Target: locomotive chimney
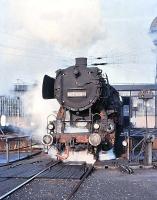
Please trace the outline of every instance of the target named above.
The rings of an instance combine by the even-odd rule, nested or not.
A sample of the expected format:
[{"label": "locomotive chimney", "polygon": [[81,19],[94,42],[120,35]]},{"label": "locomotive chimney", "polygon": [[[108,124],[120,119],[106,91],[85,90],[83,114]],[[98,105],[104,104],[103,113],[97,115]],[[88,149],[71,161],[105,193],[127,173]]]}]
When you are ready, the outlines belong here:
[{"label": "locomotive chimney", "polygon": [[82,67],[86,67],[87,65],[87,58],[83,57],[79,57],[81,58],[75,58],[75,66]]}]

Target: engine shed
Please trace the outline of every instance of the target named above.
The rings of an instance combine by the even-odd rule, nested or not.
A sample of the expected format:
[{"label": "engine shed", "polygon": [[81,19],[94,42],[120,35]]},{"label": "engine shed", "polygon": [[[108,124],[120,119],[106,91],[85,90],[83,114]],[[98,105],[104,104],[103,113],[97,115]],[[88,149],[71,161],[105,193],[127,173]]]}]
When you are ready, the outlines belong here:
[{"label": "engine shed", "polygon": [[[124,131],[124,135],[121,137],[128,137],[129,139],[129,146],[127,150],[127,158],[131,160],[133,159],[133,155],[135,150],[141,150],[142,144],[142,142],[147,133],[150,133],[154,138],[152,148],[153,146],[153,156],[155,160],[156,158],[157,142],[157,103],[156,98],[157,85],[155,84],[130,84],[122,85],[116,84],[118,85],[113,85],[114,88],[119,91],[123,101],[123,115]],[[144,98],[140,98],[139,95],[142,92],[151,92],[151,98],[147,98],[146,102]]]}]

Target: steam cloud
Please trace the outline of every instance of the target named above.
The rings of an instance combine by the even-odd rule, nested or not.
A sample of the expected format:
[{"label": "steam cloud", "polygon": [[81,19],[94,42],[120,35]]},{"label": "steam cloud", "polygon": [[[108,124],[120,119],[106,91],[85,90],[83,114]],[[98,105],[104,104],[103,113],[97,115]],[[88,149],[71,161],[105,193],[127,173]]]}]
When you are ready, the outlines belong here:
[{"label": "steam cloud", "polygon": [[19,25],[22,25],[26,31],[34,37],[54,44],[55,45],[60,45],[67,48],[77,48],[84,47],[90,44],[101,36],[101,27],[102,17],[101,13],[100,0],[94,1],[96,0],[85,0],[87,1],[81,0],[78,1],[74,0],[45,0],[47,1],[41,0],[15,0],[14,2],[10,1],[11,3],[11,9],[15,16],[18,21]]},{"label": "steam cloud", "polygon": [[[148,34],[150,25],[152,21],[156,16],[157,10],[157,3],[153,0],[148,1],[142,0],[137,1],[127,0],[129,1],[119,0],[106,1],[100,0],[45,0],[13,0],[1,1],[1,6],[3,11],[0,17],[1,27],[5,31],[12,35],[12,40],[9,35],[1,37],[5,45],[19,48],[0,48],[1,56],[1,66],[3,75],[10,70],[12,73],[12,77],[4,76],[1,78],[1,82],[10,82],[14,80],[18,77],[27,81],[37,79],[39,74],[44,74],[44,71],[49,71],[52,66],[51,71],[55,71],[59,67],[64,67],[73,64],[73,58],[79,56],[95,57],[108,55],[110,62],[115,64],[107,66],[102,69],[109,74],[111,82],[150,82],[154,81],[154,69],[155,59],[152,50],[154,48],[151,39]],[[138,74],[141,70],[144,72],[142,77],[139,78]],[[131,78],[128,81],[128,72]],[[94,62],[92,59],[89,63]],[[5,22],[1,21],[5,18]],[[22,56],[16,56],[20,54]]]},{"label": "steam cloud", "polygon": [[[73,58],[79,56],[95,57],[108,55],[114,63],[114,65],[102,69],[109,74],[111,82],[150,82],[154,81],[154,76],[153,78],[155,59],[151,50],[153,46],[152,42],[148,34],[150,25],[152,21],[156,16],[157,10],[157,3],[153,0],[148,1],[142,0],[137,1],[127,0],[129,1],[119,0],[106,1],[100,0],[51,0],[13,0],[15,1],[8,0],[0,2],[3,10],[0,16],[1,29],[11,35],[1,37],[5,45],[13,47],[21,47],[19,48],[0,48],[1,56],[1,63],[2,73],[5,74],[10,70],[12,73],[11,81],[6,75],[7,83],[16,79],[16,76],[26,80],[33,79],[37,79],[39,73],[48,71],[52,65],[55,71],[58,66],[66,66],[73,63]],[[141,69],[145,72],[143,76],[137,79],[137,75]],[[123,65],[118,65],[122,63],[127,64],[127,68]],[[128,81],[128,73],[132,75]],[[6,81],[2,76],[1,82]],[[47,57],[40,56],[46,53]],[[117,70],[115,67],[117,63]],[[20,54],[22,56],[16,56]],[[148,64],[150,69],[148,70]]]},{"label": "steam cloud", "polygon": [[44,134],[45,135],[47,132],[46,128],[47,126],[47,118],[50,114],[54,114],[54,116],[56,115],[55,110],[56,112],[59,108],[59,105],[57,101],[55,100],[43,100],[41,96],[42,87],[41,89],[41,87],[42,83],[39,83],[38,85],[24,96],[25,110],[26,118],[30,127],[31,127],[33,131],[34,131],[32,136],[36,139],[41,141]]}]

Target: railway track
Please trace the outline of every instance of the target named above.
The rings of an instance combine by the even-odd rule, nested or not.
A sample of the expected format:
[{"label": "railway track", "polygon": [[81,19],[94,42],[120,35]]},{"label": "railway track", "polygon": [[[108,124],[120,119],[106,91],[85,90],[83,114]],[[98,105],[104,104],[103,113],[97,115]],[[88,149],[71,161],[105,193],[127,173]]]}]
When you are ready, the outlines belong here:
[{"label": "railway track", "polygon": [[[88,165],[85,163],[76,164],[74,163],[63,163],[59,161],[53,162],[55,161],[47,160],[42,163],[43,158],[38,159],[40,160],[36,159],[25,162],[21,162],[15,163],[10,166],[5,167],[3,171],[0,171],[0,188],[8,182],[10,185],[10,181],[13,182],[15,181],[15,184],[12,184],[11,189],[6,188],[1,192],[0,200],[7,199],[25,199],[23,200],[32,199],[44,199],[42,198],[51,199],[58,199],[71,200],[75,195],[78,190],[86,178],[90,175],[94,168],[98,169],[95,165]],[[129,174],[133,174],[133,170],[127,165],[120,163],[116,163],[115,166],[109,164],[111,163],[106,163],[102,169],[113,169],[113,167]],[[16,187],[14,186],[16,183]],[[37,195],[35,194],[40,193]]]},{"label": "railway track", "polygon": [[[83,182],[88,176],[92,171],[94,167],[94,165],[88,165],[88,166],[84,163],[78,165],[69,163],[65,164],[60,161],[56,161],[55,163],[54,161],[46,163],[45,167],[43,168],[39,171],[33,174],[27,173],[30,175],[26,175],[22,170],[23,173],[21,173],[21,168],[23,168],[25,164],[21,162],[10,166],[9,165],[3,176],[1,174],[0,176],[1,180],[1,184],[6,184],[6,180],[10,181],[10,180],[14,182],[14,180],[22,181],[22,183],[18,184],[17,183],[19,182],[14,183],[17,184],[17,185],[3,194],[3,195],[0,196],[0,200],[7,199],[21,199],[20,195],[24,195],[23,199],[30,199],[29,195],[29,191],[36,193],[35,191],[41,191],[40,187],[44,185],[46,180],[46,186],[51,186],[51,197],[55,196],[56,189],[54,188],[56,187],[58,181],[58,185],[62,185],[67,190],[66,192],[62,189],[63,190],[62,195],[63,198],[64,195],[64,199],[69,200],[72,198],[79,188]],[[13,170],[17,171],[17,174],[11,173],[9,173],[9,170],[13,171]],[[31,162],[30,160],[29,165],[33,165],[37,163],[36,162],[36,161]],[[41,198],[42,199],[39,194],[39,199]],[[34,198],[38,200],[38,197]],[[49,197],[48,199],[53,199]],[[59,199],[62,199],[60,196]],[[37,186],[37,185],[37,184],[41,186]],[[59,193],[61,193],[60,190]],[[34,196],[33,193],[32,196]],[[33,189],[31,188],[34,187]]]},{"label": "railway track", "polygon": [[25,181],[21,184],[17,186],[11,190],[1,196],[0,195],[0,200],[2,200],[9,196],[10,195],[17,191],[21,188],[29,183],[39,176],[39,175],[48,170],[52,167],[55,166],[61,162],[59,161],[58,161],[54,163],[45,168],[32,176],[32,177]]},{"label": "railway track", "polygon": [[80,180],[75,186],[72,191],[68,196],[66,199],[66,200],[70,200],[75,194],[85,179],[90,175],[94,168],[94,165],[92,165],[88,167],[88,169],[84,174]]}]

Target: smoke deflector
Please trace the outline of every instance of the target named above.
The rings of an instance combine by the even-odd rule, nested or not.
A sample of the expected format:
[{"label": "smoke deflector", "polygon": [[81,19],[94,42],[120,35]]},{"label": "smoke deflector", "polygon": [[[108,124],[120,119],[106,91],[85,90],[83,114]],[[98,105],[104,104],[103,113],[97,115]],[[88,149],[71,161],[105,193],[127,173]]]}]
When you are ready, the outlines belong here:
[{"label": "smoke deflector", "polygon": [[45,75],[43,80],[42,91],[42,97],[45,99],[53,99],[54,97],[54,87],[55,79],[51,77],[50,77],[47,75]]}]

